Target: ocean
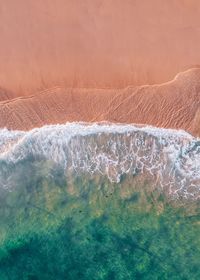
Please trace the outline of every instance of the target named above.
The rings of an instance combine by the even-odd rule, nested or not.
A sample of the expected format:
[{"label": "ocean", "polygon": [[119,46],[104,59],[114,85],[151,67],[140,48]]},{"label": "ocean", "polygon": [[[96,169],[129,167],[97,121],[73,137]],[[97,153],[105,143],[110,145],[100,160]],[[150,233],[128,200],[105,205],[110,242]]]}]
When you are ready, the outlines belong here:
[{"label": "ocean", "polygon": [[165,129],[147,126],[124,125],[108,123],[67,123],[63,125],[44,126],[27,132],[0,129],[0,280],[30,279],[35,280],[87,279],[93,280],[108,279],[112,280],[133,279],[200,279],[200,158],[200,140],[184,131]]}]

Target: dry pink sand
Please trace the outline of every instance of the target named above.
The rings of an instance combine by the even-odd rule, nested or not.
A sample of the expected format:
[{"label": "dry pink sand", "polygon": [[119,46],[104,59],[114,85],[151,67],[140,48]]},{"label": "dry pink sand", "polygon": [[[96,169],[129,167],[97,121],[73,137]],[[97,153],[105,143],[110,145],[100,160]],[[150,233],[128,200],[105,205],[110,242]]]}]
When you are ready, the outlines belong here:
[{"label": "dry pink sand", "polygon": [[144,123],[166,127],[181,128],[190,131],[196,135],[200,135],[199,76],[199,69],[188,71],[173,81],[176,74],[199,65],[200,61],[200,0],[170,0],[166,1],[154,0],[78,0],[74,1],[66,0],[7,0],[0,3],[0,127],[19,129],[29,129],[33,127],[51,123],[58,123],[68,121],[97,121],[106,120],[110,121]]}]

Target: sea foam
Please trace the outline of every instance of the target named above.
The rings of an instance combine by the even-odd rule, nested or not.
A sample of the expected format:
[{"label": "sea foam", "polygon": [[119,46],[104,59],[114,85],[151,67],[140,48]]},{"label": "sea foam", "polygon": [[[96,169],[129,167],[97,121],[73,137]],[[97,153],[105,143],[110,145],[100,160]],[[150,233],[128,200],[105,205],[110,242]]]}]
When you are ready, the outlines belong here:
[{"label": "sea foam", "polygon": [[[63,125],[52,125],[34,129],[28,132],[20,131],[12,131],[5,129],[0,129],[0,165],[3,163],[15,165],[20,162],[29,158],[50,160],[60,165],[67,171],[73,171],[78,173],[97,174],[106,175],[111,182],[119,183],[123,174],[146,176],[152,180],[159,187],[165,190],[174,197],[182,196],[186,198],[199,198],[200,192],[200,140],[186,132],[181,130],[166,129],[149,126],[124,125],[120,124],[99,123],[67,123]],[[4,187],[9,185],[4,175],[4,180],[1,180],[0,187]],[[4,171],[0,170],[0,176]]]}]

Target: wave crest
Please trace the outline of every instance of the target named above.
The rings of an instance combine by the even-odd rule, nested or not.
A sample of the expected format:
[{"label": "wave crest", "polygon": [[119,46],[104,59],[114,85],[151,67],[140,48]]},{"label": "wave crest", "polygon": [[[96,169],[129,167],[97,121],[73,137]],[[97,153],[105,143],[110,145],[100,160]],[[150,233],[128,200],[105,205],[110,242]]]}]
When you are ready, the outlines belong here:
[{"label": "wave crest", "polygon": [[[64,125],[58,125],[46,126],[26,132],[18,131],[10,131],[6,129],[0,130],[0,162],[8,164],[16,164],[30,157],[51,160],[60,165],[68,171],[83,172],[89,174],[99,174],[106,175],[110,181],[119,183],[120,179],[123,174],[141,174],[153,180],[154,184],[158,185],[165,190],[171,195],[175,197],[183,196],[187,198],[190,197],[197,199],[200,194],[200,141],[184,131],[158,128],[147,126],[137,126],[131,125],[109,124],[68,123]],[[1,187],[7,186],[5,173],[5,169],[0,168],[0,176],[4,176]]]}]

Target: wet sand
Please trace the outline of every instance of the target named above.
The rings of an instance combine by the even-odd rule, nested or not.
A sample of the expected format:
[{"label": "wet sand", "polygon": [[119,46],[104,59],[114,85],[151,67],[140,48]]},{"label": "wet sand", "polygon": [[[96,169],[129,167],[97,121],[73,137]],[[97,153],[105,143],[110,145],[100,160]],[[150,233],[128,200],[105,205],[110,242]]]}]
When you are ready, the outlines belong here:
[{"label": "wet sand", "polygon": [[168,128],[183,129],[191,133],[196,136],[200,136],[200,128],[199,124],[200,116],[200,69],[196,68],[178,74],[172,81],[158,85],[131,87],[127,87],[123,89],[78,89],[59,87],[55,87],[51,89],[40,92],[35,95],[20,97],[0,102],[0,126],[19,130],[28,130],[35,127],[40,127],[46,124],[54,124],[74,121],[97,122],[106,121],[120,123],[126,123],[145,124]]}]

